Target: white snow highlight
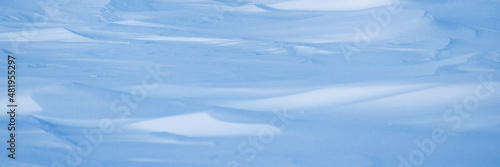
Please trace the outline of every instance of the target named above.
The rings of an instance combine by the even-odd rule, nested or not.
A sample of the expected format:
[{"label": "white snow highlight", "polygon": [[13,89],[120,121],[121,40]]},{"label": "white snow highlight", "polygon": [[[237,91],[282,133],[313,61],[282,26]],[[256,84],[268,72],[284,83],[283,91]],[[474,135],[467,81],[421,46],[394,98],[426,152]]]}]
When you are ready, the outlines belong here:
[{"label": "white snow highlight", "polygon": [[348,1],[340,0],[295,0],[271,5],[269,6],[280,9],[289,10],[302,10],[325,11],[344,11],[359,10],[377,7],[385,6],[390,4],[390,0],[352,0]]},{"label": "white snow highlight", "polygon": [[132,128],[154,132],[166,132],[181,135],[195,137],[220,136],[250,135],[258,135],[258,132],[263,129],[268,128],[277,133],[280,131],[278,128],[268,125],[262,124],[248,124],[234,123],[226,122],[215,119],[203,111],[199,113],[187,114],[183,115],[173,116],[149,120],[139,122],[128,125]]}]

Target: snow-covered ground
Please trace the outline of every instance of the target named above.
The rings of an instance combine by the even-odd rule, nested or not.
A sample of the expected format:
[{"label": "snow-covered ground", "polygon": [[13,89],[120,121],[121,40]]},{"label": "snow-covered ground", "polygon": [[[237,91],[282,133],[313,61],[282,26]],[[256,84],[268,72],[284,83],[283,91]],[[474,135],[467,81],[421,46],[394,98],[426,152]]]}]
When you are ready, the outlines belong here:
[{"label": "snow-covered ground", "polygon": [[[4,57],[0,61],[2,68],[7,69],[7,54],[16,55],[17,70],[16,159],[7,158],[9,114],[0,114],[1,166],[32,167],[42,166],[59,167],[163,166],[244,167],[333,167],[487,166],[496,167],[500,165],[500,14],[500,1],[482,0],[473,1],[347,0],[125,0],[95,1],[53,0],[43,1],[26,0],[22,1],[5,1],[0,4],[0,46]],[[0,100],[8,104],[7,82],[2,82],[4,95]]]}]

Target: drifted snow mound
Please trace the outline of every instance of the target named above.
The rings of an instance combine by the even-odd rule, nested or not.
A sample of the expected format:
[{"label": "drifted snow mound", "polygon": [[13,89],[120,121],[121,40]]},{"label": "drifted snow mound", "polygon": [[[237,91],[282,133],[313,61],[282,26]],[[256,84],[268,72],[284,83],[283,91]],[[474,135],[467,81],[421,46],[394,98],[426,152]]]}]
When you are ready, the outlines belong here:
[{"label": "drifted snow mound", "polygon": [[[69,24],[82,23],[88,23],[95,22],[99,16],[99,11],[103,8],[107,1],[81,1],[83,2],[66,0],[54,1],[45,1],[27,0],[25,1],[15,1],[3,2],[0,6],[0,21],[27,23],[37,23],[36,27],[47,27],[46,23],[65,23]],[[78,9],[80,10],[73,10]]]},{"label": "drifted snow mound", "polygon": [[106,6],[112,9],[120,11],[133,11],[137,12],[138,11],[149,11],[154,10],[156,9],[151,6],[151,0],[137,0],[133,1],[119,0],[111,0]]},{"label": "drifted snow mound", "polygon": [[149,0],[125,1],[127,0],[110,0],[104,7],[100,9],[100,20],[98,20],[102,22],[109,21],[118,21],[123,20],[122,18],[118,17],[115,13],[120,11],[133,12],[150,11],[157,10],[151,5],[151,1]]},{"label": "drifted snow mound", "polygon": [[250,3],[250,1],[246,0],[238,0],[234,1],[230,0],[214,0],[214,1],[223,3],[230,6],[242,6],[246,5]]},{"label": "drifted snow mound", "polygon": [[498,51],[491,51],[486,53],[478,54],[472,56],[468,58],[468,59],[465,63],[449,65],[441,67],[436,70],[436,74],[438,75],[449,74],[459,73],[489,71],[493,71],[500,70],[500,50],[496,50]]},{"label": "drifted snow mound", "polygon": [[349,1],[337,0],[295,0],[286,2],[269,5],[274,8],[288,10],[308,10],[331,11],[342,11],[359,10],[377,7],[389,5],[391,1],[387,0],[353,0]]},{"label": "drifted snow mound", "polygon": [[171,116],[143,121],[131,124],[128,126],[129,128],[138,129],[154,132],[166,132],[181,135],[193,137],[216,136],[250,135],[257,135],[261,130],[265,129],[269,129],[275,132],[279,132],[280,130],[274,126],[263,124],[246,124],[226,122],[218,120],[212,117],[205,112],[201,112],[199,113],[195,113],[175,116]]}]

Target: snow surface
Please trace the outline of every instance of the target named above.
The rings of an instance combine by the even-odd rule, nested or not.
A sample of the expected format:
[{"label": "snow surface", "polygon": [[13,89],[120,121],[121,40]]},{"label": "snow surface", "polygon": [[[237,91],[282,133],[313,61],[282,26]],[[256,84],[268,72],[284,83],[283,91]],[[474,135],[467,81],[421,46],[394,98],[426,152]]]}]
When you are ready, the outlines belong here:
[{"label": "snow surface", "polygon": [[[15,54],[17,62],[17,99],[19,107],[17,118],[16,160],[9,159],[6,141],[1,143],[0,166],[32,167],[41,166],[131,167],[140,166],[192,166],[319,167],[378,167],[401,166],[403,157],[412,166],[487,166],[496,167],[500,165],[500,92],[500,1],[484,0],[470,1],[348,0],[171,0],[167,1],[147,0],[73,1],[68,0],[44,1],[3,1],[0,6],[0,47],[4,56],[0,61],[6,70],[8,54]],[[8,141],[8,114],[0,114],[0,140]],[[439,142],[433,138],[436,132],[444,131],[445,141]],[[351,54],[346,54],[345,46],[357,47]],[[422,146],[417,143],[430,140],[436,144]],[[0,98],[6,105],[8,96],[4,96]],[[1,82],[6,92],[7,82]]]}]

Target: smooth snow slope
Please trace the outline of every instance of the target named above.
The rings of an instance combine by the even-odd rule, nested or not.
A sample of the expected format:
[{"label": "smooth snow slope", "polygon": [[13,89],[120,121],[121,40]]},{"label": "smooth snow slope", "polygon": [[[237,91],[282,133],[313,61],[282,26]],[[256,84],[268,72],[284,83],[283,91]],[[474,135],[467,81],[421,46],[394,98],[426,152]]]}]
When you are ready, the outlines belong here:
[{"label": "smooth snow slope", "polygon": [[[352,1],[328,0],[172,0],[46,1],[26,0],[22,1],[5,1],[0,4],[0,46],[3,55],[13,54],[17,55],[18,77],[17,153],[15,161],[7,158],[6,142],[1,143],[0,166],[33,167],[39,166],[132,167],[138,166],[223,167],[235,166],[276,167],[324,167],[457,166],[500,166],[500,92],[500,1],[483,0],[471,1],[356,0]],[[0,140],[7,140],[8,114],[0,114]],[[5,70],[7,62],[3,57],[0,61]],[[7,95],[0,99],[7,104]]]}]

